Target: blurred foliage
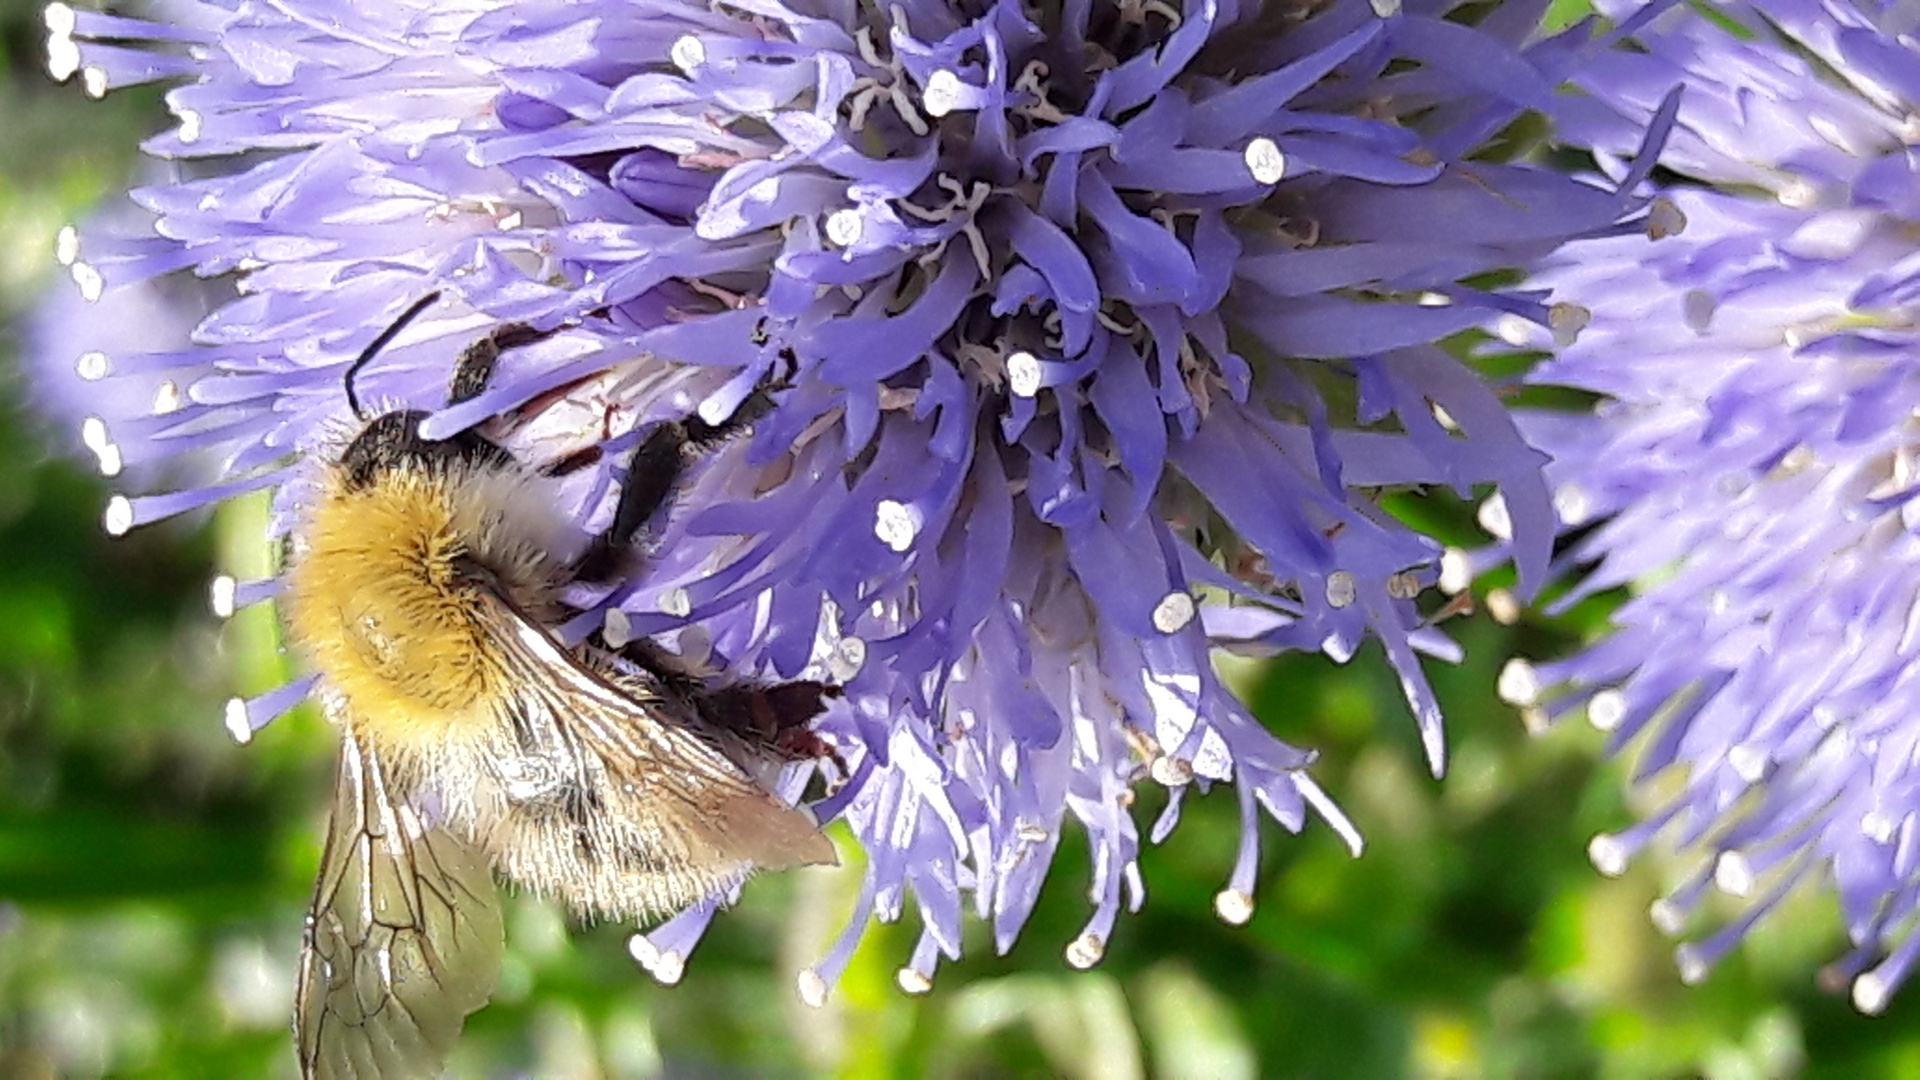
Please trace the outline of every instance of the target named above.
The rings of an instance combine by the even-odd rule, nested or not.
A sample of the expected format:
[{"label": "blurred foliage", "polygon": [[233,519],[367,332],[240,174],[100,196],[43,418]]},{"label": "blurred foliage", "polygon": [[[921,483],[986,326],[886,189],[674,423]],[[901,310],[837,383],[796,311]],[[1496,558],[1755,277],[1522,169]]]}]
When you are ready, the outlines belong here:
[{"label": "blurred foliage", "polygon": [[[1074,972],[1061,955],[1088,913],[1084,842],[1070,838],[1033,920],[1010,955],[996,958],[983,931],[922,997],[894,987],[916,928],[875,927],[825,1010],[806,1010],[793,991],[793,974],[820,954],[852,904],[853,871],[815,870],[757,880],[696,953],[682,986],[657,987],[626,958],[622,927],[572,928],[549,904],[508,898],[509,962],[494,1005],[473,1017],[449,1076],[691,1076],[1380,1078],[1920,1076],[1920,992],[1871,1021],[1815,988],[1814,970],[1841,947],[1830,901],[1796,896],[1700,987],[1682,988],[1646,907],[1685,867],[1645,859],[1621,880],[1601,879],[1583,857],[1588,838],[1631,820],[1619,767],[1598,768],[1601,737],[1573,724],[1532,737],[1491,692],[1503,658],[1561,650],[1601,618],[1591,608],[1557,625],[1501,626],[1481,615],[1448,623],[1470,659],[1431,669],[1449,719],[1451,769],[1443,783],[1429,777],[1398,685],[1374,651],[1341,668],[1317,656],[1228,667],[1262,717],[1288,740],[1322,750],[1314,775],[1365,832],[1367,851],[1356,860],[1324,825],[1296,837],[1265,825],[1257,910],[1246,926],[1227,926],[1212,911],[1238,845],[1238,802],[1225,789],[1191,799],[1170,843],[1145,853],[1146,908],[1122,922],[1101,965]],[[281,671],[270,613],[252,610],[220,629],[201,605],[207,576],[260,558],[258,506],[108,541],[96,526],[105,486],[47,451],[50,422],[17,411],[38,375],[9,347],[0,428],[0,1002],[0,1077],[292,1076],[286,1020],[301,920],[317,856],[332,736],[311,712],[285,717],[244,749],[229,743],[218,720],[224,696],[269,687]],[[97,103],[41,74],[38,3],[0,0],[0,112],[8,117],[8,152],[0,158],[0,319],[16,322],[56,280],[50,254],[54,230],[126,181],[137,136],[159,124],[154,93],[120,93]],[[1467,508],[1431,499],[1395,509],[1434,528],[1459,529]],[[1143,790],[1138,820],[1150,821],[1164,795]]]}]

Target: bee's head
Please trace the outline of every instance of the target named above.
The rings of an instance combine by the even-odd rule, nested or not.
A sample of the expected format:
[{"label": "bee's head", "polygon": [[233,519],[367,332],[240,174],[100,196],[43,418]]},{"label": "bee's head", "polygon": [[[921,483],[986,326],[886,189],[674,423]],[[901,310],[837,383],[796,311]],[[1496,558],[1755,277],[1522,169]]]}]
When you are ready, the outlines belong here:
[{"label": "bee's head", "polygon": [[343,379],[343,392],[355,417],[367,423],[342,454],[339,461],[349,490],[364,490],[388,472],[407,469],[441,468],[458,463],[485,469],[500,469],[514,461],[505,450],[472,430],[463,431],[445,440],[428,440],[419,434],[420,423],[430,414],[422,410],[402,409],[369,418],[354,385],[362,369],[416,317],[441,296],[436,290],[414,302],[371,342],[348,367]]},{"label": "bee's head", "polygon": [[405,409],[388,412],[371,420],[348,445],[338,461],[348,490],[357,491],[370,487],[384,475],[395,470],[443,469],[458,464],[485,470],[496,470],[510,466],[514,460],[507,451],[470,428],[443,440],[428,440],[419,433],[420,423],[431,414],[423,410]]}]

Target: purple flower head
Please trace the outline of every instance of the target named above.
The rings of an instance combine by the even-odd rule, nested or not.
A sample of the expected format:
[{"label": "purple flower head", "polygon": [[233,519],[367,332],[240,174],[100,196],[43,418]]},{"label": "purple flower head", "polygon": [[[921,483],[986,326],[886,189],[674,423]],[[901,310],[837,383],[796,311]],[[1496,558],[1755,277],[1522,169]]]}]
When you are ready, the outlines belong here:
[{"label": "purple flower head", "polygon": [[[155,368],[109,380],[113,356],[150,351],[187,355],[193,325],[229,292],[219,284],[176,275],[146,279],[104,292],[88,265],[78,261],[80,230],[69,226],[58,233],[56,259],[75,272],[72,287],[53,287],[24,321],[22,358],[39,366],[21,384],[31,411],[48,424],[53,442],[61,452],[92,465],[106,478],[123,477],[122,451],[110,434],[106,419],[138,415],[165,416],[183,405],[182,386],[203,371]],[[129,205],[89,222],[87,231],[129,237],[150,231],[152,219]],[[168,482],[150,471],[119,481],[147,484]],[[189,479],[176,468],[167,473],[171,483]]]},{"label": "purple flower head", "polygon": [[1610,163],[1672,85],[1687,88],[1662,164],[1695,183],[1666,192],[1688,222],[1683,234],[1657,242],[1614,239],[1571,245],[1542,283],[1593,310],[1592,324],[1534,378],[1608,396],[1591,416],[1530,416],[1528,435],[1555,458],[1550,470],[1565,523],[1595,525],[1569,557],[1584,568],[1570,599],[1632,584],[1610,634],[1573,658],[1534,669],[1517,663],[1503,679],[1510,696],[1557,714],[1580,708],[1619,745],[1641,737],[1638,777],[1671,779],[1673,796],[1633,829],[1593,841],[1594,862],[1611,873],[1661,831],[1703,856],[1698,871],[1655,907],[1656,922],[1674,932],[1711,888],[1752,900],[1740,920],[1678,950],[1683,975],[1699,979],[1792,884],[1809,875],[1832,876],[1854,950],[1830,971],[1864,1011],[1877,1012],[1913,966],[1920,940],[1908,931],[1919,897],[1919,669],[1913,664],[1920,591],[1915,419],[1920,407],[1920,63],[1911,6],[1757,0],[1716,7],[1744,36],[1680,6],[1583,71],[1581,98],[1561,126]]},{"label": "purple flower head", "polygon": [[[1168,835],[1188,786],[1233,781],[1245,825],[1221,914],[1250,916],[1261,811],[1297,831],[1311,808],[1358,847],[1358,836],[1306,773],[1313,754],[1277,741],[1221,686],[1209,652],[1315,649],[1343,661],[1371,634],[1401,675],[1437,772],[1443,759],[1440,718],[1415,654],[1452,649],[1421,621],[1414,599],[1434,578],[1438,549],[1378,509],[1376,493],[1394,485],[1499,486],[1531,581],[1543,576],[1552,517],[1539,464],[1488,387],[1433,341],[1503,313],[1546,323],[1541,296],[1480,285],[1569,239],[1641,230],[1641,204],[1620,190],[1470,155],[1524,111],[1546,109],[1585,41],[1531,38],[1540,5],[1508,5],[1466,26],[1440,1],[1380,13],[1360,0],[1307,4],[1158,0],[1120,3],[518,0],[504,4],[162,4],[154,24],[50,9],[55,61],[104,86],[173,75],[177,127],[148,144],[162,157],[251,155],[223,174],[135,191],[160,220],[154,238],[81,248],[108,288],[178,268],[239,275],[244,294],[200,324],[188,405],[164,421],[130,416],[129,456],[217,446],[227,479],[198,490],[115,501],[108,524],[119,529],[248,488],[278,486],[282,528],[310,474],[296,460],[345,415],[342,366],[409,302],[437,288],[446,294],[363,373],[362,394],[438,409],[458,349],[502,319],[567,330],[506,358],[491,390],[424,423],[437,438],[559,388],[616,451],[664,416],[726,417],[758,384],[780,381],[777,407],[699,469],[650,543],[649,567],[564,630],[654,636],[716,669],[769,678],[811,674],[844,685],[845,700],[817,725],[850,766],[846,785],[814,809],[845,822],[866,852],[861,899],[845,934],[801,981],[813,1001],[833,983],[868,921],[917,908],[924,932],[900,982],[917,989],[959,948],[966,905],[1010,948],[1031,909],[1070,816],[1090,836],[1092,915],[1067,957],[1096,963],[1122,908],[1142,903],[1132,792],[1150,778],[1171,796],[1150,837]],[[713,913],[709,902],[634,940],[635,956],[671,980]],[[611,453],[578,484],[582,519],[604,511],[622,454]],[[300,696],[298,683],[235,713],[247,733]],[[179,356],[115,357],[116,372],[185,363]]]}]

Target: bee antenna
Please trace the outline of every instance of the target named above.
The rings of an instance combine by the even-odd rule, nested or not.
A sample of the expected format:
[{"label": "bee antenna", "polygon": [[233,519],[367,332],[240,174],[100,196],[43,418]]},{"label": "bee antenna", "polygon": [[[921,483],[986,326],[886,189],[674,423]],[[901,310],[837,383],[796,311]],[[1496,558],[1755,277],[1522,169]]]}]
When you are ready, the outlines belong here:
[{"label": "bee antenna", "polygon": [[352,412],[357,419],[367,419],[354,386],[354,380],[364,366],[428,306],[440,298],[441,293],[436,289],[417,300],[403,312],[365,348],[357,355],[348,368],[343,379],[345,396]]}]

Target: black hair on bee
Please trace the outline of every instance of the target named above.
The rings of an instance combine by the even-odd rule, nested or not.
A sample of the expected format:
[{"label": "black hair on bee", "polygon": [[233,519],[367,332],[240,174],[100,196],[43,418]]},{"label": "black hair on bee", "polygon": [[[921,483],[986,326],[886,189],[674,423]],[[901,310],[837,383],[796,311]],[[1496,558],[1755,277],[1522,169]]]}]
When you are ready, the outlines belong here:
[{"label": "black hair on bee", "polygon": [[[756,871],[837,862],[833,847],[811,818],[755,782],[755,768],[815,752],[807,726],[835,690],[815,681],[711,688],[644,641],[622,651],[562,643],[552,629],[571,613],[562,594],[576,582],[606,581],[632,565],[635,535],[669,502],[686,461],[750,423],[758,404],[715,426],[693,419],[656,425],[633,451],[611,527],[584,543],[552,503],[552,476],[574,465],[531,466],[475,428],[438,440],[421,436],[422,409],[365,414],[354,379],[438,294],[416,301],[351,362],[343,385],[360,428],[329,466],[296,528],[283,605],[290,638],[321,673],[322,702],[344,735],[332,809],[300,964],[294,1027],[303,1077],[397,1078],[436,1075],[468,1013],[484,1004],[499,976],[501,929],[490,871],[589,916],[622,919],[653,917],[718,894]],[[450,404],[484,391],[500,354],[554,333],[509,323],[464,350],[450,379]]]}]

